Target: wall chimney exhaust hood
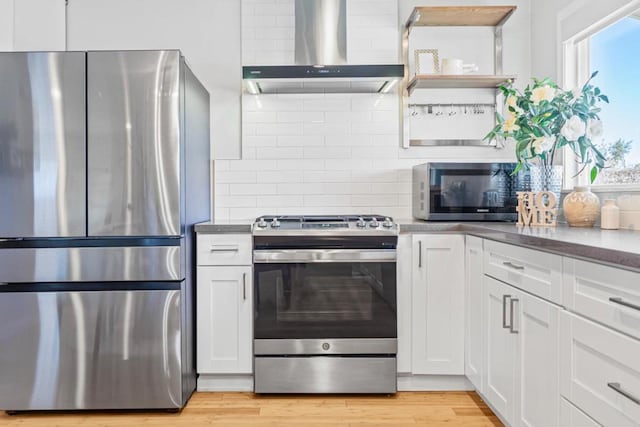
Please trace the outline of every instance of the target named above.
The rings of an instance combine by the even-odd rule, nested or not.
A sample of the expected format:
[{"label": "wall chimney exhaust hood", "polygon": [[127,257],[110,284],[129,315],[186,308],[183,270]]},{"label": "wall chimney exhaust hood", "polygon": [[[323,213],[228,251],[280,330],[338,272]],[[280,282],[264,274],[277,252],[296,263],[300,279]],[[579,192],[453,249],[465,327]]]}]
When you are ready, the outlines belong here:
[{"label": "wall chimney exhaust hood", "polygon": [[243,79],[247,92],[252,94],[267,93],[387,93],[404,77],[404,64],[351,64],[347,63],[346,14],[346,0],[295,0],[295,65],[259,65],[243,66]]}]

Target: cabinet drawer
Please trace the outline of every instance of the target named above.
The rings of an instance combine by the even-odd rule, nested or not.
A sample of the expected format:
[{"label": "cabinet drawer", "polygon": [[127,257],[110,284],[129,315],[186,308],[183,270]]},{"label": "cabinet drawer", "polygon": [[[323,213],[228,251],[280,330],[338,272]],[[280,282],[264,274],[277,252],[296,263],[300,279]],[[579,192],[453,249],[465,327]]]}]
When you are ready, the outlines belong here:
[{"label": "cabinet drawer", "polygon": [[606,426],[626,427],[637,426],[640,419],[640,341],[622,334],[578,316],[563,311],[561,326],[561,392],[563,396],[599,423]]},{"label": "cabinet drawer", "polygon": [[560,426],[567,427],[599,427],[601,426],[576,407],[565,399],[561,397],[560,408]]},{"label": "cabinet drawer", "polygon": [[197,234],[197,265],[252,265],[252,236],[248,234]]},{"label": "cabinet drawer", "polygon": [[567,309],[640,339],[640,273],[625,270],[570,258],[564,258],[563,300]]},{"label": "cabinet drawer", "polygon": [[561,256],[488,240],[484,240],[484,272],[488,275],[542,298],[562,305],[562,260]]}]

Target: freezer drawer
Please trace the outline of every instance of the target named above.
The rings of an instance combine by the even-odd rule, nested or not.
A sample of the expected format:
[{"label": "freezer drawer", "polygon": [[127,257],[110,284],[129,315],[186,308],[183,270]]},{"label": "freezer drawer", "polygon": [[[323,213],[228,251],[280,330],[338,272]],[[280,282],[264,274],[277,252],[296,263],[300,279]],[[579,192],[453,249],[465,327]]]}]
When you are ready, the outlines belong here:
[{"label": "freezer drawer", "polygon": [[86,214],[85,83],[85,52],[1,52],[0,57],[0,192],[2,199],[0,206],[0,238],[57,237],[84,236],[86,232]]},{"label": "freezer drawer", "polygon": [[157,285],[163,289],[150,290],[59,292],[3,292],[0,285],[0,397],[0,410],[66,410],[91,409],[178,408],[182,406],[181,351],[180,282]]}]

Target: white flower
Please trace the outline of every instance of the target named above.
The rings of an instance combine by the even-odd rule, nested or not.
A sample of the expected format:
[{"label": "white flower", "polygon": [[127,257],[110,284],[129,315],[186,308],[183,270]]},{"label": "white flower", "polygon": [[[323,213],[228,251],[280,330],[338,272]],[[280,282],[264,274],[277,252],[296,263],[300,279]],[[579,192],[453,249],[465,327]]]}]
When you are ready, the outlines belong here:
[{"label": "white flower", "polygon": [[564,138],[569,141],[577,141],[581,137],[585,135],[586,130],[586,126],[585,122],[581,120],[578,116],[574,115],[568,120],[565,123],[561,130],[561,133]]},{"label": "white flower", "polygon": [[554,136],[550,136],[546,137],[539,137],[534,139],[532,143],[532,150],[535,155],[539,155],[552,149],[556,139]]},{"label": "white flower", "polygon": [[[512,108],[514,110],[517,115],[521,114],[525,111],[523,109],[517,106],[517,97],[512,95],[509,95],[506,100],[507,109],[510,113]],[[511,107],[511,109],[508,108]]]},{"label": "white flower", "polygon": [[603,124],[601,120],[597,119],[589,119],[587,127],[586,134],[589,139],[600,138],[603,134]]},{"label": "white flower", "polygon": [[520,129],[520,127],[515,123],[517,118],[511,112],[507,112],[509,113],[505,114],[504,121],[502,128],[504,133],[510,133],[516,131]]},{"label": "white flower", "polygon": [[532,92],[530,98],[534,105],[538,105],[542,101],[550,101],[554,98],[555,94],[555,89],[548,85],[547,85],[532,89]]}]

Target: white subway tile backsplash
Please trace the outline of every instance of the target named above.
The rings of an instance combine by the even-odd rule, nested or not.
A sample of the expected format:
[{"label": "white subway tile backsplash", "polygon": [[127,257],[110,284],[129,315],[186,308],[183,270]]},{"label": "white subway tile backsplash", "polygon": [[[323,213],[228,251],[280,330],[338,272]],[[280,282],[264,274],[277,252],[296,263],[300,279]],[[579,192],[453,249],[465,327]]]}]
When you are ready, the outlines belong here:
[{"label": "white subway tile backsplash", "polygon": [[303,135],[303,123],[258,123],[255,127],[255,134],[258,135]]},{"label": "white subway tile backsplash", "polygon": [[257,196],[257,200],[258,206],[269,208],[276,208],[284,206],[297,207],[303,206],[303,195],[266,195],[264,196]]},{"label": "white subway tile backsplash", "polygon": [[342,159],[351,157],[351,149],[347,147],[305,147],[303,150],[303,158],[326,159]]},{"label": "white subway tile backsplash", "polygon": [[304,206],[314,207],[339,206],[351,206],[351,195],[304,195]]},{"label": "white subway tile backsplash", "polygon": [[277,192],[273,194],[296,194],[300,195],[313,194],[324,194],[324,183],[284,183],[282,184],[277,184]]},{"label": "white subway tile backsplash", "polygon": [[243,119],[245,122],[254,124],[257,123],[273,123],[277,121],[276,119],[277,115],[275,112],[255,111],[248,111],[243,114]]},{"label": "white subway tile backsplash", "polygon": [[296,159],[295,160],[289,159],[277,160],[277,170],[295,170],[299,171],[310,170],[325,170],[326,166],[325,164],[325,160],[321,159],[306,159],[302,160]]},{"label": "white subway tile backsplash", "polygon": [[270,136],[246,136],[242,138],[242,143],[243,147],[270,147],[278,145],[277,142],[277,137],[274,135]]},{"label": "white subway tile backsplash", "polygon": [[229,195],[255,195],[274,194],[278,194],[275,187],[271,185],[267,185],[259,183],[255,184],[229,184]]},{"label": "white subway tile backsplash", "polygon": [[224,208],[249,207],[256,207],[256,196],[220,196],[216,198],[216,202],[219,207]]},{"label": "white subway tile backsplash", "polygon": [[214,195],[217,199],[218,196],[230,195],[229,184],[221,184],[216,181],[214,184]]},{"label": "white subway tile backsplash", "polygon": [[304,147],[317,146],[321,146],[325,145],[325,140],[324,136],[320,135],[305,135],[301,136],[277,136],[277,146],[293,147],[300,146]]},{"label": "white subway tile backsplash", "polygon": [[370,195],[352,195],[351,200],[352,206],[367,206],[371,208],[378,206],[383,207],[394,207],[398,206],[398,195],[394,194],[387,194],[383,195],[377,194],[372,194]]},{"label": "white subway tile backsplash", "polygon": [[339,122],[335,123],[303,123],[303,133],[306,135],[341,135],[349,132],[351,124],[347,122]]},{"label": "white subway tile backsplash", "polygon": [[253,183],[257,182],[257,173],[254,171],[216,171],[216,182],[221,184],[226,183]]},{"label": "white subway tile backsplash", "polygon": [[303,147],[262,147],[256,149],[256,159],[299,159],[303,158]]},{"label": "white subway tile backsplash", "polygon": [[349,170],[341,171],[331,170],[333,171],[315,170],[304,170],[303,181],[305,182],[328,183],[338,182],[343,183],[351,181],[351,176],[352,172]]},{"label": "white subway tile backsplash", "polygon": [[340,97],[337,95],[325,95],[325,97],[319,98],[303,99],[303,111],[320,111],[324,112],[339,111],[351,111],[351,103],[349,98]]},{"label": "white subway tile backsplash", "polygon": [[325,120],[325,113],[321,112],[277,112],[277,122],[284,123],[323,123]]},{"label": "white subway tile backsplash", "polygon": [[258,171],[257,174],[257,182],[262,183],[280,183],[303,182],[303,171]]}]

